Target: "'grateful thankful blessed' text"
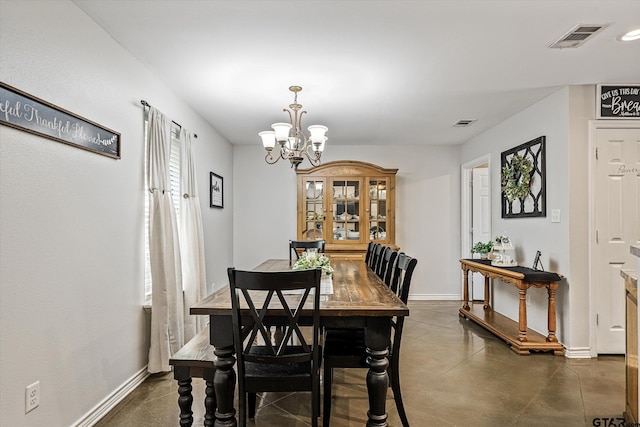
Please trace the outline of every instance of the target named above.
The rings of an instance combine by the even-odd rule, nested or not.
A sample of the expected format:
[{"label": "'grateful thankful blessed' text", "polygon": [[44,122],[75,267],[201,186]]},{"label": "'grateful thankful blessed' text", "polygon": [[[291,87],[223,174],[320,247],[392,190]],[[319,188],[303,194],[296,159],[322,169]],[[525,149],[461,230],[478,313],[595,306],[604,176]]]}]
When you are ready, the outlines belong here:
[{"label": "'grateful thankful blessed' text", "polygon": [[120,134],[112,131],[78,116],[2,83],[0,83],[0,123],[35,134],[101,154],[120,159]]}]

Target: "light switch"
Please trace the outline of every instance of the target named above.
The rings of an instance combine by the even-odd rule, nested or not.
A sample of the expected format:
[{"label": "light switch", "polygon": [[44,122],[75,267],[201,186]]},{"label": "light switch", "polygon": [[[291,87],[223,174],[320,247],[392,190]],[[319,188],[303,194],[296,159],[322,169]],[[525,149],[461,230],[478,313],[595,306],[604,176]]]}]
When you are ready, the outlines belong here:
[{"label": "light switch", "polygon": [[560,223],[561,219],[561,213],[560,209],[555,209],[551,211],[551,222],[554,223]]}]

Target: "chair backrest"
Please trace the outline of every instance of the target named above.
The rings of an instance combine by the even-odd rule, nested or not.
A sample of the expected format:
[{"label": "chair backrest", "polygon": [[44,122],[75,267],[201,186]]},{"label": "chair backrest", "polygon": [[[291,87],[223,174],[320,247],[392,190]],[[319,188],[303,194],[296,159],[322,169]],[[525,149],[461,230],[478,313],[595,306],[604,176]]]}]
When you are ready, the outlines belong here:
[{"label": "chair backrest", "polygon": [[377,275],[385,282],[387,286],[391,287],[394,270],[396,265],[397,259],[399,252],[388,247],[383,253],[381,261],[378,268]]},{"label": "chair backrest", "polygon": [[376,244],[375,242],[371,241],[368,245],[365,257],[365,262],[368,266],[374,250]]},{"label": "chair backrest", "polygon": [[379,263],[382,252],[384,249],[386,247],[378,243],[377,246],[374,247],[372,255],[369,266],[372,270],[376,271]]},{"label": "chair backrest", "polygon": [[325,240],[289,240],[289,257],[290,263],[298,259],[301,253],[307,249],[311,248],[315,248],[321,253],[325,253]]},{"label": "chair backrest", "polygon": [[391,290],[406,304],[408,300],[408,296],[413,272],[418,261],[402,252],[399,252],[397,258],[394,270],[391,286]]},{"label": "chair backrest", "polygon": [[[391,288],[406,305],[408,298],[412,276],[417,263],[416,259],[408,256],[404,253],[400,252],[397,257],[395,265]],[[393,364],[399,363],[401,339],[405,317],[399,316],[392,320],[392,343],[389,356],[394,359]]]},{"label": "chair backrest", "polygon": [[392,251],[391,247],[384,246],[381,253],[380,254],[378,263],[376,266],[375,271],[377,275],[381,278],[383,278],[384,274],[383,269],[386,269],[386,264],[384,263],[389,261],[388,260]]},{"label": "chair backrest", "polygon": [[[311,361],[315,370],[319,364],[319,353],[318,349],[320,324],[319,313],[321,269],[277,271],[246,271],[228,268],[231,294],[234,343],[238,362],[237,367],[239,379],[244,377],[245,361],[258,364],[279,365],[307,362]],[[268,317],[271,311],[284,312],[282,325],[284,337],[277,343],[273,343],[269,331],[270,325]],[[300,321],[303,314],[306,319],[312,319],[311,343],[306,339],[300,328]],[[303,307],[309,300],[313,301],[311,306]]]}]

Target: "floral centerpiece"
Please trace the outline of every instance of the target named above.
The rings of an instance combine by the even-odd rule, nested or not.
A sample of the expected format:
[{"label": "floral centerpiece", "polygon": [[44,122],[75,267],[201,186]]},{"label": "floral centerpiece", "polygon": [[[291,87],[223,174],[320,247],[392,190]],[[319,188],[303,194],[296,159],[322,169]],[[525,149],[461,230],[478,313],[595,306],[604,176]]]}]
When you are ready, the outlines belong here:
[{"label": "floral centerpiece", "polygon": [[300,256],[296,262],[293,266],[293,270],[309,269],[319,267],[321,267],[323,274],[328,275],[332,274],[333,269],[330,265],[330,261],[328,257],[321,253],[315,252],[310,252],[304,251]]}]

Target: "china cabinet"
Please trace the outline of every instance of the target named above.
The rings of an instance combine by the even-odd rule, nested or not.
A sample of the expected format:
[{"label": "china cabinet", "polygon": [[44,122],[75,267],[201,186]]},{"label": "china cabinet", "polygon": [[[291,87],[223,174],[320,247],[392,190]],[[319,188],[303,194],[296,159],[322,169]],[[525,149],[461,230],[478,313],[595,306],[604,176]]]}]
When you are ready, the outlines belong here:
[{"label": "china cabinet", "polygon": [[369,242],[374,241],[395,248],[395,180],[397,169],[387,169],[373,164],[357,161],[336,161],[326,163],[311,169],[300,169],[296,171],[298,180],[297,227],[297,240],[326,240],[325,250],[328,255],[345,259],[363,259]]}]

